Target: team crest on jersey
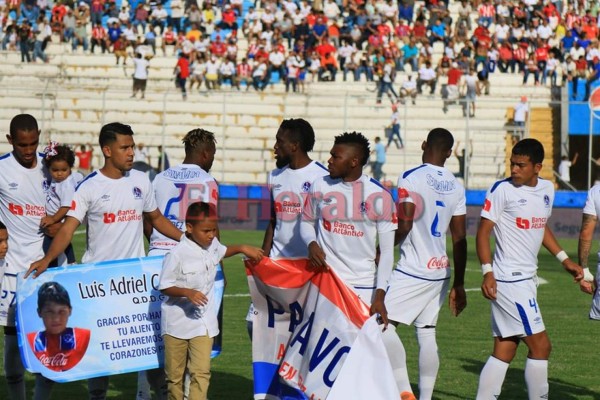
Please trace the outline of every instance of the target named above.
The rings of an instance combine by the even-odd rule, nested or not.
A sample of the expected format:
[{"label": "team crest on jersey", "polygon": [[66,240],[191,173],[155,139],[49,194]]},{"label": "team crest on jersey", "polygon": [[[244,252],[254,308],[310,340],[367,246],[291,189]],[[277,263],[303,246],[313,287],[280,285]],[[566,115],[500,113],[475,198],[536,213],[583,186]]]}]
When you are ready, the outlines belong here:
[{"label": "team crest on jersey", "polygon": [[365,202],[361,202],[360,206],[359,204],[359,209],[362,214],[367,213],[369,210],[369,205]]},{"label": "team crest on jersey", "polygon": [[302,184],[302,191],[306,193],[307,192],[308,192],[311,186],[311,183],[307,181]]},{"label": "team crest on jersey", "polygon": [[134,187],[133,190],[133,194],[135,199],[141,199],[142,197],[142,192],[140,188],[138,187]]},{"label": "team crest on jersey", "polygon": [[550,200],[548,195],[544,195],[544,203],[546,208],[548,208],[550,205]]},{"label": "team crest on jersey", "polygon": [[42,184],[43,188],[44,191],[48,191],[49,190],[51,185],[50,182],[51,181],[44,180]]}]

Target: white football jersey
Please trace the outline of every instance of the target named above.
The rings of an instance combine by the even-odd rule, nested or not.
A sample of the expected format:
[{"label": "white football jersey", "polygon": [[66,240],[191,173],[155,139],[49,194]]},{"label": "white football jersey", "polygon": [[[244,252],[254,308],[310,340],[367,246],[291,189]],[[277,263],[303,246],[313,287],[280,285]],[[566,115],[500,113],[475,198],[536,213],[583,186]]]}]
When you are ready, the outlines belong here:
[{"label": "white football jersey", "polygon": [[151,212],[157,209],[150,181],[145,173],[131,169],[124,177],[117,179],[112,179],[105,176],[99,171],[95,171],[86,177],[80,184],[76,190],[71,208],[67,215],[75,218],[81,222],[87,217],[87,246],[81,261],[85,263],[141,257],[145,256],[143,233],[142,212]]},{"label": "white football jersey", "polygon": [[309,191],[303,217],[316,222],[317,241],[325,253],[327,263],[345,283],[358,289],[376,288],[376,246],[379,232],[389,232],[397,229],[397,222],[392,195],[375,180],[365,175],[353,182],[348,183],[338,179],[333,179],[328,175],[314,181]]},{"label": "white football jersey", "polygon": [[42,248],[43,234],[40,228],[41,218],[46,215],[45,205],[46,201],[44,191],[47,183],[42,162],[42,155],[38,154],[36,167],[29,169],[21,166],[10,152],[0,157],[0,219],[7,227],[9,238],[8,242],[9,248],[6,257],[6,273],[15,274],[28,269],[31,263],[42,258],[44,254]]},{"label": "white football jersey", "polygon": [[[600,184],[596,184],[589,189],[587,196],[586,202],[583,209],[583,214],[593,215],[597,217],[600,209]],[[597,255],[600,257],[600,250]]]},{"label": "white football jersey", "polygon": [[535,187],[523,186],[513,186],[512,179],[508,178],[497,182],[487,192],[481,216],[495,223],[493,231],[496,239],[496,246],[493,259],[493,268],[495,279],[503,281],[515,281],[532,278],[536,273],[537,269],[537,257],[542,243],[547,221],[551,214],[554,197],[554,188],[551,182],[538,178],[538,183]]},{"label": "white football jersey", "polygon": [[82,174],[76,171],[72,171],[71,175],[61,182],[51,182],[47,191],[46,192],[46,213],[49,215],[54,215],[62,207],[70,207],[77,186],[84,178]]},{"label": "white football jersey", "polygon": [[[174,224],[179,229],[185,232],[185,218],[188,206],[196,202],[205,202],[217,205],[218,201],[218,184],[212,176],[197,165],[193,164],[182,164],[170,168],[157,175],[152,183],[153,193],[158,207],[162,214]],[[168,251],[178,243],[160,233],[155,228],[151,234],[149,250],[155,255],[158,250]]]},{"label": "white football jersey", "polygon": [[271,194],[276,220],[271,251],[269,257],[274,258],[304,258],[308,256],[307,247],[300,234],[300,223],[302,216],[302,209],[312,183],[318,178],[328,175],[328,170],[318,162],[314,161],[300,169],[292,169],[287,166],[271,171],[268,177],[268,184]]},{"label": "white football jersey", "polygon": [[430,280],[440,280],[447,279],[450,275],[450,264],[446,251],[446,235],[452,216],[466,215],[466,208],[465,189],[447,168],[424,164],[416,168],[406,171],[398,180],[398,203],[409,202],[415,204],[415,216],[412,228],[402,245],[400,249],[400,259],[397,264],[397,269],[409,275]]}]

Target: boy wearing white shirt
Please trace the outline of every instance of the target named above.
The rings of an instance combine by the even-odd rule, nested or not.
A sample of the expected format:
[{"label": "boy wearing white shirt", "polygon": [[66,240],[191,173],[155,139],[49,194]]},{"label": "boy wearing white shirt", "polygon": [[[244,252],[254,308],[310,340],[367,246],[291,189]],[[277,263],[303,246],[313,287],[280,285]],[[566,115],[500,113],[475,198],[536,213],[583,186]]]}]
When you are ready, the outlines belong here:
[{"label": "boy wearing white shirt", "polygon": [[[548,398],[548,360],[551,350],[551,346],[537,301],[537,257],[541,244],[548,249],[583,288],[584,271],[568,257],[556,240],[547,222],[551,214],[554,192],[553,184],[538,177],[544,157],[544,148],[538,140],[528,138],[520,141],[513,147],[511,157],[511,177],[497,182],[492,186],[486,195],[476,239],[477,253],[482,266],[483,279],[482,288],[483,296],[491,302],[494,349],[481,372],[476,400],[484,400],[498,398],[509,365],[516,353],[520,341],[524,342],[529,350],[525,368],[525,379],[530,399]],[[492,230],[496,239],[495,251],[493,257],[490,242]]]},{"label": "boy wearing white shirt", "polygon": [[237,245],[226,247],[220,243],[216,236],[218,231],[216,207],[212,204],[199,202],[189,205],[186,215],[186,233],[182,240],[165,257],[159,283],[159,290],[167,296],[161,306],[161,324],[162,334],[165,345],[165,369],[170,399],[184,399],[183,380],[186,368],[190,376],[189,399],[206,400],[210,376],[210,359],[213,339],[219,332],[217,317],[215,311],[213,290],[218,263],[224,258],[241,253],[258,262],[262,257],[263,253],[262,249],[243,245]]}]

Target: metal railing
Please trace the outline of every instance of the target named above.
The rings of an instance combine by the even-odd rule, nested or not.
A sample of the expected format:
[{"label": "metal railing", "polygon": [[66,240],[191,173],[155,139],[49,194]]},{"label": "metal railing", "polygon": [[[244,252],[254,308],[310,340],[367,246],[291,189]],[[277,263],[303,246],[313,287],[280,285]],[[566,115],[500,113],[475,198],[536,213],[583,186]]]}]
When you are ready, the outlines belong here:
[{"label": "metal railing", "polygon": [[[365,91],[341,91],[339,83],[334,93],[319,93],[324,86],[308,87],[307,94],[285,93],[279,88],[259,95],[225,90],[211,92],[204,96],[197,96],[193,93],[188,94],[188,104],[197,104],[199,112],[206,104],[219,109],[215,132],[219,143],[225,143],[225,138],[238,137],[241,126],[226,122],[233,117],[259,115],[278,120],[301,117],[311,121],[323,146],[317,145],[313,157],[326,163],[334,135],[346,131],[359,130],[371,140],[376,136],[384,137],[384,126],[388,124],[391,113],[389,106],[376,106],[375,94]],[[518,99],[489,99],[482,96],[477,99],[477,116],[472,119],[467,111],[465,118],[460,111],[465,104],[462,100],[451,106],[449,114],[442,114],[442,99],[418,96],[416,108],[408,102],[400,107],[402,138],[406,146],[402,152],[388,152],[388,171],[384,170],[391,179],[397,177],[402,171],[420,163],[420,145],[429,130],[438,126],[448,127],[465,150],[465,167],[464,180],[466,188],[481,188],[489,186],[493,180],[504,176],[506,135],[511,133],[519,137],[528,137],[528,125],[523,128],[507,124],[506,110],[517,103]],[[41,99],[40,103],[14,105],[23,112],[31,112],[39,118],[44,142],[52,136],[59,136],[66,132],[54,128],[55,115],[72,111],[56,101],[62,99],[93,99],[97,102],[88,109],[73,107],[73,110],[92,111],[100,117],[92,121],[73,118],[73,132],[83,123],[94,126],[95,131],[81,128],[81,142],[96,142],[95,136],[102,125],[108,122],[106,114],[117,111],[112,100],[109,105],[108,99],[129,102],[129,91],[125,88],[114,88],[108,85],[70,85],[57,77],[43,79],[44,85],[12,86],[6,81],[0,88],[0,92],[5,98],[34,96]],[[153,93],[150,81],[145,102],[137,102],[140,113],[152,103],[152,110],[160,110],[158,121],[152,124],[160,127],[160,135],[138,134],[145,143],[156,146],[160,144],[169,155],[172,164],[181,160],[183,152],[178,140],[168,135],[169,124],[173,124],[173,115],[178,114],[177,107],[182,102],[180,93],[170,88]],[[272,111],[269,115],[253,114],[252,106],[244,96],[253,96],[257,104],[270,107]],[[264,136],[267,149],[274,140],[277,125],[263,127],[273,132]],[[229,148],[219,145],[217,158],[226,162]],[[529,101],[530,107],[547,107],[551,102],[542,99]],[[221,169],[213,172],[222,181],[227,181],[227,172],[223,162]],[[458,161],[452,156],[448,162],[449,168],[458,172]],[[150,122],[136,119],[134,111],[130,111],[133,119],[121,122],[132,124]],[[248,154],[262,152],[264,148],[247,148]],[[182,120],[181,124],[189,129],[194,128]],[[273,167],[265,163],[267,170]],[[247,130],[256,126],[245,126]]]}]

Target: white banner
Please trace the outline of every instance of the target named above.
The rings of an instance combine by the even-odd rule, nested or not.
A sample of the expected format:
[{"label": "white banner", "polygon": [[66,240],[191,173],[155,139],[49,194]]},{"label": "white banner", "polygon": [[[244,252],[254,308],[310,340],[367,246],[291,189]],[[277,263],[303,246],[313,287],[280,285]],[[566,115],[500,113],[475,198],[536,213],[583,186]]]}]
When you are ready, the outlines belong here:
[{"label": "white banner", "polygon": [[[273,260],[266,258],[255,266],[247,261],[246,267],[250,289],[256,311],[253,318],[253,362],[256,399],[327,399],[346,361],[350,359],[350,351],[362,327],[369,317],[369,308],[332,272],[316,274],[307,270],[308,260]],[[375,322],[366,334],[377,336],[357,347],[363,352],[358,356],[361,362],[378,366],[367,373],[361,372],[359,381],[354,374],[355,385],[363,386],[369,395],[365,397],[350,396],[345,398],[359,399],[363,398],[387,400],[391,398],[400,398],[397,392],[390,391],[389,376],[394,390],[395,388],[391,368],[385,356],[387,363],[381,363],[381,355],[386,353]],[[368,389],[382,384],[385,397],[370,396],[376,391]],[[360,367],[360,363],[348,363],[349,368]]]}]

